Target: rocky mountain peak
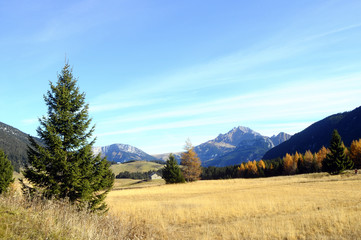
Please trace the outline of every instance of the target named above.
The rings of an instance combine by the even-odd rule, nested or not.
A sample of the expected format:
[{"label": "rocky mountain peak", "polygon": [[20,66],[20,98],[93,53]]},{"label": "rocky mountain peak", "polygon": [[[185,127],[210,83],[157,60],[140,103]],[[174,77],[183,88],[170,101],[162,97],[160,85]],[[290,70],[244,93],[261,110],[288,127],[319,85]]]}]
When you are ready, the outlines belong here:
[{"label": "rocky mountain peak", "polygon": [[219,143],[221,142],[233,145],[238,145],[241,141],[246,140],[246,141],[252,139],[253,139],[258,136],[262,136],[260,134],[247,127],[239,126],[234,128],[227,133],[225,134],[219,134],[217,138],[214,139],[214,141]]},{"label": "rocky mountain peak", "polygon": [[274,135],[270,138],[274,145],[275,146],[276,146],[289,139],[290,139],[291,135],[288,134],[283,132],[281,132],[277,135]]},{"label": "rocky mountain peak", "polygon": [[247,127],[239,126],[232,129],[228,132],[224,134],[220,134],[214,139],[201,144],[195,147],[195,150],[202,162],[202,166],[224,166],[231,165],[250,160],[259,160],[266,151],[284,141],[289,139],[290,135],[283,133],[279,133],[278,135],[271,138],[264,136]]},{"label": "rocky mountain peak", "polygon": [[106,156],[109,161],[121,162],[125,162],[131,160],[145,160],[149,161],[153,160],[157,160],[156,158],[152,156],[133,146],[126,144],[121,144],[117,143],[119,144],[114,144],[106,146],[100,147],[93,147],[93,153],[95,154],[99,154],[99,152],[102,156]]}]

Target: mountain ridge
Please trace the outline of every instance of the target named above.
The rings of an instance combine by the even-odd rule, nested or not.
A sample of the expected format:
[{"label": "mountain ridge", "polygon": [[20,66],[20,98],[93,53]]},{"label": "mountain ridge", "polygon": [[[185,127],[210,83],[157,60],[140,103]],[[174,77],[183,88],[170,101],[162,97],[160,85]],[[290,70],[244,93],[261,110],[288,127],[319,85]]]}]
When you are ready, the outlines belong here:
[{"label": "mountain ridge", "polygon": [[337,129],[342,138],[343,141],[346,146],[350,146],[352,141],[361,138],[361,106],[350,111],[334,114],[327,117],[314,123],[300,132],[292,136],[289,140],[266,152],[263,158],[266,159],[271,159],[281,157],[281,158],[287,153],[292,154],[296,152],[303,153],[308,150],[312,152],[316,152],[323,146],[328,147],[333,129]]},{"label": "mountain ridge", "polygon": [[237,164],[251,160],[259,160],[267,150],[290,138],[289,134],[282,132],[271,137],[264,136],[247,127],[239,126],[234,128],[224,134],[220,134],[214,139],[213,139],[194,147],[194,149],[201,161],[203,166],[216,166],[220,167]]},{"label": "mountain ridge", "polygon": [[108,161],[120,163],[122,163],[133,160],[137,160],[152,161],[159,160],[159,159],[146,153],[138,148],[135,147],[128,144],[124,144],[118,143],[117,144],[113,144],[105,146],[99,147],[93,147],[93,152],[94,154],[98,154],[100,153],[102,157],[106,156]]},{"label": "mountain ridge", "polygon": [[[28,139],[29,135],[16,128],[2,122],[0,122],[0,149],[2,149],[8,157],[11,162],[13,166],[15,171],[19,172],[21,167],[25,166],[28,162],[27,151],[27,147],[30,143]],[[36,141],[40,142],[39,138],[33,137]]]}]

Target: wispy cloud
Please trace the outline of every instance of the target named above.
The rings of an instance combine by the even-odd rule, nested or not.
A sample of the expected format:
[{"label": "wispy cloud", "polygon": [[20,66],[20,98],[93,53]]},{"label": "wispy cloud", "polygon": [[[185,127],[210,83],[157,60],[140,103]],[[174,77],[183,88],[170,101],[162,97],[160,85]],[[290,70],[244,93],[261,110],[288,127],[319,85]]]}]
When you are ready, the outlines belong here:
[{"label": "wispy cloud", "polygon": [[154,98],[146,101],[144,100],[132,100],[128,101],[124,100],[112,101],[103,102],[103,104],[101,101],[90,106],[89,111],[92,113],[97,113],[101,112],[119,110],[123,109],[136,107],[147,106],[155,104],[164,101],[164,99],[160,99]]},{"label": "wispy cloud", "polygon": [[[203,102],[193,105],[180,106],[169,111],[164,110],[159,112],[154,112],[150,111],[139,114],[126,116],[121,116],[105,120],[99,124],[113,129],[110,131],[106,131],[99,134],[101,136],[118,135],[168,129],[182,128],[230,123],[239,124],[246,123],[250,124],[260,122],[264,127],[264,122],[272,122],[276,121],[281,122],[301,122],[303,127],[304,119],[310,119],[319,120],[320,114],[331,114],[336,112],[334,111],[344,110],[345,106],[356,107],[359,103],[361,92],[361,72],[360,74],[326,79],[316,82],[294,83],[265,90],[261,90],[241,95],[224,98]],[[119,126],[120,122],[123,125],[140,126],[122,130],[115,130],[115,126]],[[179,120],[179,118],[185,118],[185,120]]]},{"label": "wispy cloud", "polygon": [[361,28],[361,23],[356,23],[358,24],[353,24],[346,26],[344,26],[339,28],[333,29],[329,31],[313,35],[305,38],[305,41],[308,41],[317,39],[326,37],[332,35],[341,33],[346,31],[355,29],[360,28]]}]

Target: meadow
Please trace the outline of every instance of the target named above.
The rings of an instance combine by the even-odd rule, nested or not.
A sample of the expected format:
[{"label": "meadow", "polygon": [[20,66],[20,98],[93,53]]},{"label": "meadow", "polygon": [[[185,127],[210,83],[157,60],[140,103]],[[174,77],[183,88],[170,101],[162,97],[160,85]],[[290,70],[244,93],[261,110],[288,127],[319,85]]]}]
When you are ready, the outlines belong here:
[{"label": "meadow", "polygon": [[27,202],[15,192],[12,196],[0,196],[0,239],[192,239],[361,239],[361,175],[347,174],[332,176],[322,173],[275,177],[271,178],[215,180],[193,182],[184,184],[166,185],[163,180],[147,181],[124,179],[117,179],[113,188],[106,200],[110,210],[106,215],[90,214],[85,211],[78,212],[75,208],[65,202]]},{"label": "meadow", "polygon": [[130,162],[118,164],[111,165],[111,169],[115,175],[120,174],[118,173],[126,171],[131,172],[147,172],[151,170],[157,170],[165,166],[154,162],[140,161],[133,161],[135,162]]},{"label": "meadow", "polygon": [[299,239],[361,239],[361,175],[348,174],[333,176],[323,173],[276,177],[271,178],[200,181],[184,184],[151,186],[139,189],[114,190],[110,192],[106,200],[110,208],[110,213],[121,221],[125,225],[134,230],[134,234],[140,239]]}]

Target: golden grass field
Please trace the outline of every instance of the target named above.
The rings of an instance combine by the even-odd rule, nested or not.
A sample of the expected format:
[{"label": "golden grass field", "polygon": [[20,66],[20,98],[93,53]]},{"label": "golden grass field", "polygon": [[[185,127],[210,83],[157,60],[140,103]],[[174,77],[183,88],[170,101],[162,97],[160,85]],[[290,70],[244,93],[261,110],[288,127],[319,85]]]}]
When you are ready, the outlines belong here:
[{"label": "golden grass field", "polygon": [[134,230],[134,238],[145,239],[361,239],[361,175],[354,175],[350,173],[344,175],[330,176],[324,173],[254,179],[243,179],[200,181],[186,184],[149,186],[141,189],[135,189],[115,190],[110,192],[106,200],[110,208],[110,213],[120,219],[123,225]]},{"label": "golden grass field", "polygon": [[361,239],[361,175],[355,175],[350,172],[343,175],[331,176],[324,173],[254,179],[240,179],[205,181],[172,185],[165,185],[163,180],[143,181],[124,179],[117,179],[113,188],[106,200],[110,210],[106,215],[92,214],[85,211],[78,211],[66,202],[45,202],[39,201],[30,203],[24,200],[16,190],[13,195],[0,196],[0,239],[115,239],[263,239]]}]

